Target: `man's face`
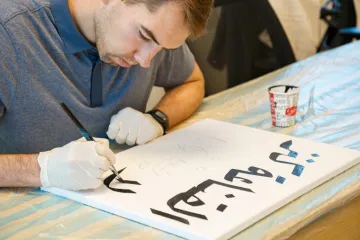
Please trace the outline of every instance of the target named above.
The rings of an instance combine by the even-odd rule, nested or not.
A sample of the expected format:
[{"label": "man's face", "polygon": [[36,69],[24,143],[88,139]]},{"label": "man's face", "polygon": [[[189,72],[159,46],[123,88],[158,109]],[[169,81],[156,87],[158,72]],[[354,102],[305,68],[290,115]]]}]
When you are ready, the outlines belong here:
[{"label": "man's face", "polygon": [[189,35],[189,32],[185,22],[182,7],[177,3],[168,2],[159,7],[154,13],[151,13],[144,4],[125,5],[121,0],[110,0],[100,9],[95,14],[95,23],[96,45],[102,61],[112,65],[118,65],[122,67],[128,67],[138,63],[143,67],[149,67],[151,60],[162,48],[173,49],[180,47]]}]

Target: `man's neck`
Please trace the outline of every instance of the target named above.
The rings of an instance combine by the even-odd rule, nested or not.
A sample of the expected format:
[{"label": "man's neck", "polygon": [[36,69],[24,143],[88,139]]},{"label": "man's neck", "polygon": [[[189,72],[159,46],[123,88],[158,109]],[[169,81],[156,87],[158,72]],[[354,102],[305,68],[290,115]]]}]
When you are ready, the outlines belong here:
[{"label": "man's neck", "polygon": [[94,15],[96,10],[103,4],[101,0],[68,0],[68,3],[71,15],[76,26],[79,31],[87,40],[93,44],[95,44],[95,36]]}]

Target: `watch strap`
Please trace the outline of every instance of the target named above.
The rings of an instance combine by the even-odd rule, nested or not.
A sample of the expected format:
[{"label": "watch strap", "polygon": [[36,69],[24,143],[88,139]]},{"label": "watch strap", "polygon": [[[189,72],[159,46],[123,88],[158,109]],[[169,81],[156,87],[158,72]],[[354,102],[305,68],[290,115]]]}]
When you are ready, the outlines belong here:
[{"label": "watch strap", "polygon": [[169,125],[169,121],[167,115],[165,114],[161,111],[157,109],[156,109],[146,112],[149,114],[161,125],[164,131],[164,135],[168,129]]}]

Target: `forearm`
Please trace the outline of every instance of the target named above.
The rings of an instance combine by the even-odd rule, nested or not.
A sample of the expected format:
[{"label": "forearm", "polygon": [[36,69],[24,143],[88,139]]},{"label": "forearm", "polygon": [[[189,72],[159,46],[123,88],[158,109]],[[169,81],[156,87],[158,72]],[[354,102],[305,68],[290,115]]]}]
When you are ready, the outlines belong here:
[{"label": "forearm", "polygon": [[163,112],[168,116],[169,120],[169,128],[170,128],[191,116],[196,110],[199,106],[203,100],[204,96],[204,80],[201,72],[197,65],[196,66],[192,75],[193,77],[189,79],[183,84],[167,92],[156,107],[158,109]]},{"label": "forearm", "polygon": [[40,168],[37,159],[38,154],[0,154],[0,187],[37,187],[41,186],[40,177]]}]

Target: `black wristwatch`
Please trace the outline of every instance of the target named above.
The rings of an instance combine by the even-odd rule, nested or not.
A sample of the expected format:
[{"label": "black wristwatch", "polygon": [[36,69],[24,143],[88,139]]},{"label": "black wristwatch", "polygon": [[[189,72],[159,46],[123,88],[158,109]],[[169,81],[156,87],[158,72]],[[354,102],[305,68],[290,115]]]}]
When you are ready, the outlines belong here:
[{"label": "black wristwatch", "polygon": [[168,130],[169,125],[169,121],[167,115],[165,114],[161,111],[157,109],[156,109],[146,112],[149,114],[158,122],[159,122],[162,127],[163,127],[164,133]]}]

